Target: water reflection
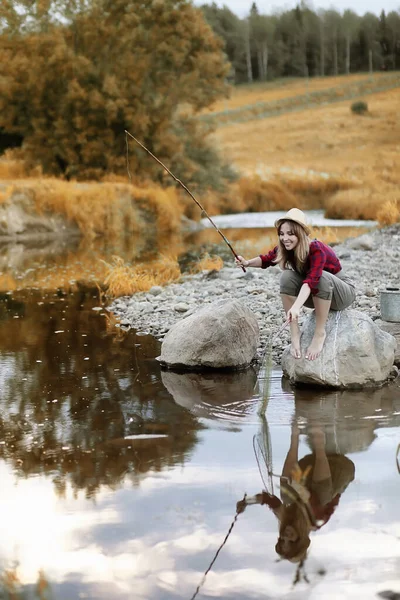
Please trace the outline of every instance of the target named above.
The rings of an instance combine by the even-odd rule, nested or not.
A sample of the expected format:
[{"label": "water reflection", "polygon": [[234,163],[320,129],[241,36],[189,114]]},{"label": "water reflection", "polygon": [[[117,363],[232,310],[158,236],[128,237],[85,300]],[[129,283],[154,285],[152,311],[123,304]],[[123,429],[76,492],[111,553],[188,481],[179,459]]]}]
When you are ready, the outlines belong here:
[{"label": "water reflection", "polygon": [[[174,600],[192,597],[208,565],[225,538],[234,517],[238,500],[266,492],[285,504],[282,475],[287,457],[297,447],[301,473],[315,463],[317,450],[326,453],[332,480],[317,498],[320,511],[312,523],[318,527],[328,505],[336,509],[319,529],[311,528],[305,564],[308,580],[319,598],[334,590],[338,597],[366,597],[363,586],[376,586],[386,577],[396,577],[400,558],[400,522],[398,516],[398,473],[395,456],[399,441],[400,409],[397,385],[366,394],[359,392],[310,393],[287,386],[278,371],[272,373],[271,395],[265,422],[260,422],[256,413],[258,394],[253,370],[235,374],[178,374],[159,371],[159,343],[151,337],[113,330],[97,295],[84,289],[74,294],[55,293],[42,295],[35,291],[0,296],[0,477],[2,484],[0,499],[0,585],[19,581],[14,597],[35,596],[34,587],[48,582],[55,600],[85,597],[96,599]],[[277,559],[275,548],[281,527],[272,509],[256,504],[237,516],[236,523],[201,589],[202,597],[248,600],[267,595],[276,598],[293,594],[292,584],[301,563]],[[253,445],[253,435],[266,437],[261,425],[268,429],[268,453],[261,480]],[[296,598],[308,598],[310,589],[304,581],[296,589]],[[355,466],[355,479],[343,490],[349,475],[344,462]],[[273,474],[273,489],[269,489],[269,473]],[[334,507],[334,497],[341,493],[340,500]]]},{"label": "water reflection", "polygon": [[[249,504],[259,504],[268,506],[277,518],[279,525],[278,539],[275,548],[279,556],[295,563],[304,563],[310,543],[310,533],[318,530],[328,522],[337,506],[341,495],[355,476],[355,464],[343,454],[330,452],[326,440],[325,426],[313,419],[307,421],[306,430],[309,441],[311,452],[299,459],[299,449],[300,429],[295,420],[291,427],[290,445],[287,452],[280,477],[280,499],[274,492],[273,478],[277,476],[271,471],[271,453],[268,426],[264,417],[261,430],[254,441],[255,454],[265,488],[258,494],[252,497],[247,497],[237,503],[237,511],[242,513]],[[264,470],[268,476],[263,475]]]},{"label": "water reflection", "polygon": [[59,494],[63,495],[68,481],[76,491],[83,489],[89,497],[94,495],[101,485],[117,486],[128,476],[136,484],[149,469],[157,471],[182,461],[189,455],[201,426],[189,412],[181,413],[172,402],[160,402],[169,396],[155,374],[156,362],[152,360],[159,350],[157,342],[149,337],[138,337],[133,333],[117,337],[107,330],[106,312],[97,306],[97,299],[83,292],[65,297],[57,295],[42,296],[34,292],[12,296],[4,295],[0,298],[0,319],[2,323],[2,335],[0,353],[0,403],[0,457],[13,465],[16,474],[24,478],[42,472],[50,475]]},{"label": "water reflection", "polygon": [[[117,255],[128,263],[142,262],[146,264],[168,248],[168,255],[177,256],[182,272],[192,269],[205,253],[216,254],[222,257],[227,264],[232,264],[232,254],[215,229],[205,229],[200,231],[164,236],[160,235],[156,237],[146,234],[125,237],[85,239],[74,237],[54,239],[47,237],[16,242],[0,241],[0,292],[34,287],[46,290],[62,289],[67,291],[76,290],[76,281],[93,282],[103,282],[106,274],[105,263],[111,263],[113,256]],[[274,228],[263,228],[257,227],[251,229],[235,228],[229,229],[228,236],[237,251],[244,255],[251,255],[276,243],[276,233]],[[322,227],[314,232],[322,241],[337,242],[364,232],[363,228],[340,227],[334,230]]]},{"label": "water reflection", "polygon": [[202,374],[198,373],[178,373],[170,371],[162,371],[161,376],[162,382],[177,404],[190,410],[190,412],[199,417],[222,420],[232,423],[248,418],[254,412],[254,405],[257,401],[254,394],[254,390],[257,379],[257,372],[251,368],[243,372],[215,373],[210,372]]},{"label": "water reflection", "polygon": [[[355,477],[355,463],[346,455],[367,450],[375,439],[377,428],[400,426],[400,397],[397,384],[369,392],[357,391],[334,391],[323,394],[300,388],[292,389],[288,381],[282,379],[282,391],[293,392],[295,403],[291,426],[290,441],[280,475],[275,472],[273,466],[273,452],[269,425],[266,417],[261,415],[259,432],[253,438],[254,453],[263,485],[262,490],[253,496],[247,496],[237,502],[237,514],[243,513],[247,506],[258,504],[269,507],[277,519],[278,531],[275,551],[282,558],[299,565],[293,582],[298,583],[302,576],[308,581],[303,568],[311,540],[311,533],[316,532],[326,525],[338,508],[341,496]],[[299,458],[299,444],[301,435],[305,437],[310,452]],[[278,486],[279,497],[275,491]]]}]

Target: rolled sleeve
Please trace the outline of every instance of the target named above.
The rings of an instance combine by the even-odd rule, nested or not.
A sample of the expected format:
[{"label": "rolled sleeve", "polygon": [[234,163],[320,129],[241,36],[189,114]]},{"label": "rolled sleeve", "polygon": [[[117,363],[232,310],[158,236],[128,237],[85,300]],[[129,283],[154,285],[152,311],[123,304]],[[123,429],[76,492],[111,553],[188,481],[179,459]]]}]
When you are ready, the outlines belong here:
[{"label": "rolled sleeve", "polygon": [[276,247],[265,255],[259,255],[262,261],[261,268],[265,269],[276,264],[274,261],[275,261],[277,254],[278,250],[278,246],[276,246]]},{"label": "rolled sleeve", "polygon": [[312,294],[314,295],[318,293],[318,286],[326,261],[326,253],[323,247],[319,243],[315,243],[310,246],[309,259],[309,266],[303,283],[309,285]]}]

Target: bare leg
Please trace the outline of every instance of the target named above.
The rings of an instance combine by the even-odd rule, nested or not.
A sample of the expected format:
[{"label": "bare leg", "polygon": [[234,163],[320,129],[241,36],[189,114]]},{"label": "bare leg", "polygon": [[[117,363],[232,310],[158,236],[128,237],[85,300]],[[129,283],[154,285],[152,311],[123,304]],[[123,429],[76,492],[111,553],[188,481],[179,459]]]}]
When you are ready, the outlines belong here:
[{"label": "bare leg", "polygon": [[282,476],[286,477],[290,480],[292,476],[293,471],[298,467],[298,458],[299,436],[299,430],[297,425],[293,424],[292,426],[290,446],[283,467],[282,472]]},{"label": "bare leg", "polygon": [[[293,357],[297,358],[301,358],[300,335],[300,331],[299,326],[297,321],[290,321],[291,345],[291,353]],[[293,305],[297,298],[293,296],[290,296],[285,294],[281,294],[282,302],[286,315],[290,309]]]},{"label": "bare leg", "polygon": [[315,461],[312,479],[315,482],[323,481],[331,477],[330,465],[326,455],[325,444],[325,434],[322,428],[316,427],[310,428],[311,443],[315,457]]},{"label": "bare leg", "polygon": [[310,345],[306,353],[306,358],[310,360],[315,360],[321,353],[326,337],[325,327],[331,304],[331,300],[325,300],[314,296],[313,301],[315,309],[316,325],[314,335]]}]

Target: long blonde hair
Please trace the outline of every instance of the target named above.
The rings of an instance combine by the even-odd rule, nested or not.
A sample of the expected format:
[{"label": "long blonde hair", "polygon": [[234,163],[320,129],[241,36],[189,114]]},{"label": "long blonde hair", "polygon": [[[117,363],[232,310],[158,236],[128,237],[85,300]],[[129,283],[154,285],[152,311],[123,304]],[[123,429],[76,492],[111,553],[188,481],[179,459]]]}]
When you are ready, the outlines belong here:
[{"label": "long blonde hair", "polygon": [[[311,524],[304,509],[300,502],[295,502],[282,506],[282,513],[280,517],[279,537],[274,550],[282,557],[292,562],[299,562],[305,558],[310,542],[310,533],[313,529]],[[298,536],[297,540],[291,543],[289,547],[284,549],[281,538],[281,535],[289,524],[295,529]]]},{"label": "long blonde hair", "polygon": [[309,252],[310,240],[306,232],[302,226],[295,222],[290,220],[280,222],[277,231],[279,237],[281,228],[284,223],[289,223],[294,233],[298,239],[298,243],[294,250],[289,252],[279,238],[277,257],[274,262],[280,266],[282,270],[291,268],[300,273],[304,272],[305,265]]}]

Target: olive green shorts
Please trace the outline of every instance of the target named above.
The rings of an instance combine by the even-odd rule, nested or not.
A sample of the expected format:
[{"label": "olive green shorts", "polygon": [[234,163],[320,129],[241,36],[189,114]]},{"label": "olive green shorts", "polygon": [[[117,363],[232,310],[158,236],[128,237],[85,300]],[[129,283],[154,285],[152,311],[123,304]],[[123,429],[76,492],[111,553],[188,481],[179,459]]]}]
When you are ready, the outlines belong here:
[{"label": "olive green shorts", "polygon": [[[354,301],[356,296],[355,287],[350,278],[344,275],[342,271],[335,275],[324,270],[319,281],[317,297],[326,300],[331,300],[331,309],[338,311],[343,310],[351,305]],[[294,297],[297,297],[303,284],[305,277],[290,269],[287,269],[282,272],[280,282],[280,293]],[[310,308],[314,307],[312,294],[303,305]]]}]

